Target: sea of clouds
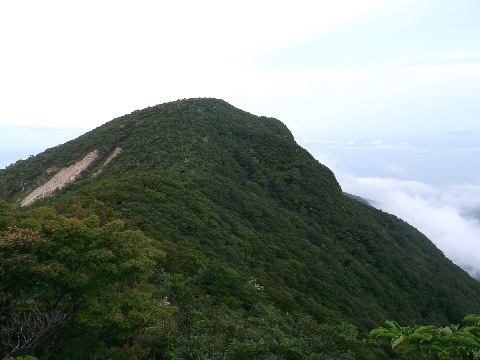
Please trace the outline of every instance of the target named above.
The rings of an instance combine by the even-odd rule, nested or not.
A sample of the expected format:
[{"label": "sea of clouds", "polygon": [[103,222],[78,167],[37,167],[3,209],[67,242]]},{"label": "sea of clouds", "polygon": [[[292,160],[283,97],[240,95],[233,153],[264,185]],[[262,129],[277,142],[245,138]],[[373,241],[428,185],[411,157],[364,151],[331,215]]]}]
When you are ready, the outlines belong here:
[{"label": "sea of clouds", "polygon": [[[476,184],[472,180],[456,183],[445,181],[443,183],[436,172],[429,182],[414,179],[408,180],[406,173],[415,178],[414,174],[403,166],[391,162],[390,167],[392,176],[388,177],[379,169],[380,176],[359,176],[351,172],[342,160],[343,152],[336,153],[316,147],[313,154],[320,162],[326,165],[334,172],[337,179],[344,191],[367,199],[376,207],[384,211],[395,215],[404,220],[427,236],[448,258],[468,272],[472,276],[480,280],[480,179]],[[374,157],[366,157],[362,160],[373,169],[376,162]],[[422,170],[417,170],[419,178],[428,179],[426,175],[429,171],[428,166]],[[445,173],[444,180],[458,179],[450,177],[448,168],[444,168]],[[384,152],[382,158],[391,157],[392,153]],[[410,156],[410,161],[415,163],[415,156]],[[469,163],[473,170],[473,163]]]},{"label": "sea of clouds", "polygon": [[339,174],[339,181],[344,191],[372,200],[373,205],[382,210],[395,215],[403,219],[426,235],[447,257],[471,274],[475,278],[480,279],[480,220],[477,215],[480,208],[480,185],[456,185],[441,187],[434,186],[415,181],[411,181],[383,178],[361,178],[346,174]]}]

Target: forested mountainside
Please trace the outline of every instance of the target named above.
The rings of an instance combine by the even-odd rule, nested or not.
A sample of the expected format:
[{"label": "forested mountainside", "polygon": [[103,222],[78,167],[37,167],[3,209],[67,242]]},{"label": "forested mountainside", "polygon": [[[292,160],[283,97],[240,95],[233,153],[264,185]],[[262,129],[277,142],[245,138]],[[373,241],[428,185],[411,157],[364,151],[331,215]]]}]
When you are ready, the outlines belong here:
[{"label": "forested mountainside", "polygon": [[[156,298],[165,308],[157,317],[158,307],[154,306],[153,315],[112,328],[106,320],[125,315],[133,304],[114,307],[116,289],[123,289],[126,283],[109,282],[108,299],[101,300],[118,310],[110,314],[107,304],[100,310],[83,310],[85,300],[69,305],[67,317],[56,326],[48,348],[52,357],[61,358],[79,348],[87,354],[86,344],[102,344],[97,351],[131,351],[149,358],[199,358],[202,354],[212,358],[243,358],[250,355],[259,358],[302,358],[311,353],[323,358],[380,358],[379,354],[357,339],[356,331],[364,332],[383,324],[386,319],[400,319],[406,324],[459,322],[465,314],[478,312],[480,301],[480,284],[449,260],[424,236],[405,222],[344,194],[331,171],[298,145],[285,125],[276,119],[252,115],[217,99],[189,99],[164,104],[137,111],[113,120],[76,139],[0,170],[0,197],[17,208],[3,203],[2,238],[55,238],[56,230],[63,234],[60,248],[42,255],[43,262],[57,261],[67,267],[73,246],[68,245],[69,238],[80,240],[82,232],[93,239],[98,236],[133,237],[143,249],[152,249],[152,256],[130,250],[155,271],[142,268],[140,279],[150,300]],[[20,247],[18,240],[5,244],[0,266],[7,270],[13,254],[21,253],[20,260],[43,247]],[[33,302],[40,301],[17,282],[14,291],[5,284],[0,292],[5,297],[23,296]],[[31,292],[37,286],[49,305],[56,290],[40,282],[26,285]],[[105,256],[108,262],[124,258],[110,249],[116,242],[104,244],[97,260]],[[49,180],[50,185],[37,193],[31,202],[21,202]],[[37,344],[33,347],[35,356],[46,350]],[[96,322],[92,320],[100,311],[105,320]],[[149,301],[138,313],[147,314]],[[153,322],[158,330],[150,333]],[[137,296],[139,290],[130,285]]]}]

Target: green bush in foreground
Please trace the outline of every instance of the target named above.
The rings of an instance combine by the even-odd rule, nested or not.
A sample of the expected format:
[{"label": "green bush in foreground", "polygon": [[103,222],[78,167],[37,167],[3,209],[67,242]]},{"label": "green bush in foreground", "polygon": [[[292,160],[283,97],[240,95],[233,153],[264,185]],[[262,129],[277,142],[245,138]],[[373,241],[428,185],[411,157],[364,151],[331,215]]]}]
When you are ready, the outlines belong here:
[{"label": "green bush in foreground", "polygon": [[386,321],[387,327],[382,327],[374,329],[370,332],[370,337],[381,337],[390,338],[392,349],[403,355],[409,355],[413,358],[418,358],[419,354],[422,358],[435,359],[480,359],[480,315],[468,315],[462,320],[465,322],[473,322],[473,325],[460,327],[459,325],[452,324],[448,326],[438,328],[432,325],[417,325],[413,327],[402,327],[394,321]]}]

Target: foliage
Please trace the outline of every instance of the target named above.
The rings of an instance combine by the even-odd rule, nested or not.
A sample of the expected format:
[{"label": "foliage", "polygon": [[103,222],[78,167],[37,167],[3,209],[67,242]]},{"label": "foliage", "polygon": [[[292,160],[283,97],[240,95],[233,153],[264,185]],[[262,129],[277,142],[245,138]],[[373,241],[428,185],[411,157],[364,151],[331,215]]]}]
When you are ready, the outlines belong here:
[{"label": "foliage", "polygon": [[391,339],[391,348],[401,354],[410,354],[415,357],[417,354],[421,354],[424,358],[439,359],[458,359],[467,360],[480,358],[480,315],[468,315],[462,320],[465,322],[472,322],[475,324],[461,327],[457,324],[443,327],[436,327],[432,325],[417,325],[413,327],[402,327],[394,321],[386,321],[387,328],[382,327],[374,329],[369,333],[373,337],[383,337]]},{"label": "foliage", "polygon": [[140,232],[127,229],[122,221],[117,220],[101,225],[98,216],[91,215],[83,219],[65,217],[48,208],[38,208],[19,215],[15,221],[15,225],[0,233],[0,269],[2,276],[0,287],[0,350],[3,357],[28,351],[42,358],[48,357],[51,353],[63,353],[67,356],[73,350],[76,354],[81,350],[87,359],[93,350],[88,350],[86,340],[100,348],[117,346],[127,340],[134,342],[135,334],[150,326],[158,326],[168,318],[169,309],[164,306],[155,289],[148,281],[156,272],[156,264],[164,255],[155,242]]},{"label": "foliage", "polygon": [[264,359],[276,358],[283,359],[381,359],[383,352],[360,340],[357,328],[353,325],[344,323],[335,325],[320,324],[311,317],[301,313],[287,313],[265,302],[258,289],[252,286],[252,297],[255,298],[249,311],[238,311],[221,304],[216,304],[215,300],[202,291],[199,283],[180,275],[167,276],[165,283],[169,288],[169,300],[178,305],[179,313],[175,320],[173,331],[165,333],[164,337],[156,338],[158,357],[168,359],[198,358],[243,359],[247,358]]},{"label": "foliage", "polygon": [[[480,303],[480,284],[446,258],[428,239],[404,222],[345,195],[331,172],[297,144],[285,125],[276,119],[254,116],[216,99],[190,99],[150,107],[115,119],[74,140],[0,170],[0,197],[15,205],[32,190],[53,176],[51,169],[69,166],[96,148],[99,156],[77,181],[24,209],[11,209],[7,203],[0,203],[0,230],[7,235],[40,240],[12,250],[33,281],[28,285],[50,289],[41,296],[53,296],[56,288],[64,288],[60,315],[75,310],[55,331],[56,356],[71,358],[88,348],[94,348],[106,358],[132,357],[189,358],[208,356],[231,358],[247,356],[293,358],[313,353],[333,357],[380,358],[370,344],[360,344],[351,337],[336,336],[346,329],[357,329],[360,335],[383,322],[384,318],[400,318],[409,323],[433,323],[458,322],[465,313],[476,312]],[[85,259],[89,242],[109,235],[131,241],[132,246],[118,257],[139,256],[153,246],[155,255],[156,271],[140,273],[141,281],[120,280],[131,275],[118,263],[114,241],[108,242]],[[98,175],[93,176],[116,147],[123,149]],[[62,264],[64,272],[47,272],[44,264]],[[30,299],[36,294],[19,288],[15,297]],[[52,222],[54,227],[65,232],[63,238],[43,225]],[[179,311],[167,320],[158,320],[161,314],[175,310]],[[13,281],[2,288],[5,293],[20,286]],[[74,254],[83,261],[78,269],[66,266],[75,263]],[[133,303],[140,309],[123,313]],[[78,246],[74,247],[67,241],[78,238]],[[42,267],[32,268],[38,258]],[[146,326],[147,322],[162,326]]]}]

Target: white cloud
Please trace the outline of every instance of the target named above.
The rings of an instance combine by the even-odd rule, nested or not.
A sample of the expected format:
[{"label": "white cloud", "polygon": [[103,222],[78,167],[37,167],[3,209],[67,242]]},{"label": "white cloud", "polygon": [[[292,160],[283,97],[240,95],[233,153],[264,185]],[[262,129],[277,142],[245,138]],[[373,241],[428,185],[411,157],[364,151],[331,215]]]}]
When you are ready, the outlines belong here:
[{"label": "white cloud", "polygon": [[[315,157],[333,171],[344,191],[373,201],[376,207],[395,215],[409,223],[425,235],[451,260],[474,276],[480,279],[480,183],[472,184],[432,185],[419,181],[374,177],[359,177],[352,174],[349,170],[344,168],[344,164],[335,157],[320,152],[315,152]],[[402,172],[402,168],[398,167],[397,171]]]},{"label": "white cloud", "polygon": [[472,217],[472,211],[480,209],[480,185],[460,185],[437,187],[416,181],[406,181],[383,178],[359,178],[350,174],[334,171],[344,191],[375,201],[375,206],[406,221],[424,234],[451,260],[476,277],[480,272],[480,219]]},{"label": "white cloud", "polygon": [[408,142],[386,143],[384,141],[380,140],[367,141],[357,142],[353,140],[335,139],[337,140],[312,139],[304,138],[301,143],[308,144],[315,144],[321,147],[345,148],[354,149],[399,149],[413,148]]},{"label": "white cloud", "polygon": [[407,171],[402,167],[395,163],[391,163],[388,170],[392,173],[397,175],[398,176],[403,176],[407,175]]}]

